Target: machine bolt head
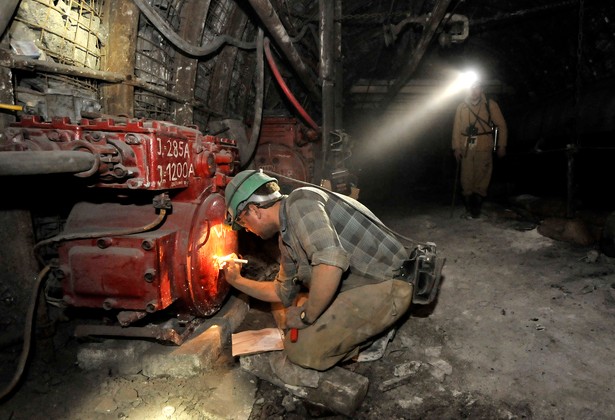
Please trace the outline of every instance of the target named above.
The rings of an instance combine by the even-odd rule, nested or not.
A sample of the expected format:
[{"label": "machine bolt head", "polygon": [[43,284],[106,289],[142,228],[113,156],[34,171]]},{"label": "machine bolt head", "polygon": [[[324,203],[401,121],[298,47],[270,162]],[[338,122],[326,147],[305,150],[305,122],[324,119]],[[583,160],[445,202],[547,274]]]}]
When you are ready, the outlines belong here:
[{"label": "machine bolt head", "polygon": [[154,281],[156,274],[156,270],[154,269],[148,269],[144,274],[144,278],[146,282],[151,283]]},{"label": "machine bolt head", "polygon": [[97,245],[100,249],[104,249],[110,247],[112,244],[112,239],[107,237],[103,237],[105,238],[101,238],[97,239],[96,243]]},{"label": "machine bolt head", "polygon": [[104,307],[102,308],[106,310],[110,310],[112,309],[117,305],[117,301],[114,299],[105,299],[102,306]]}]

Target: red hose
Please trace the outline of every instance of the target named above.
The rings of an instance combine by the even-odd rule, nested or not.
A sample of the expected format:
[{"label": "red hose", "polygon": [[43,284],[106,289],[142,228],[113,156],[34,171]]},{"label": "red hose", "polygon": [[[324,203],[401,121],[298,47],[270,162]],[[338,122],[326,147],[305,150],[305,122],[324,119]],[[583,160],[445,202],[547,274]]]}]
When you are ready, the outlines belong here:
[{"label": "red hose", "polygon": [[304,108],[300,105],[286,84],[281,75],[273,59],[270,48],[270,43],[268,38],[265,38],[264,43],[264,49],[267,60],[276,79],[278,83],[288,98],[309,125],[315,130],[319,130],[319,127],[307,113]]}]

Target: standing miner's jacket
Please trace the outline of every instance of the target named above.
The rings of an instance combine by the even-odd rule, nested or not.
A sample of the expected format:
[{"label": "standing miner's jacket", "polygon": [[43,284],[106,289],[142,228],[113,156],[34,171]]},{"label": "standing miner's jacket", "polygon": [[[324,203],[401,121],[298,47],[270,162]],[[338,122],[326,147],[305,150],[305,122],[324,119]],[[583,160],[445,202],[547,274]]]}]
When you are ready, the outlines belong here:
[{"label": "standing miner's jacket", "polygon": [[468,139],[472,134],[467,128],[476,127],[476,143],[472,148],[478,152],[482,152],[493,151],[493,137],[490,122],[496,125],[499,131],[498,136],[498,147],[507,147],[507,128],[506,123],[499,106],[495,101],[491,100],[487,101],[485,95],[481,93],[481,98],[477,105],[470,104],[467,97],[457,108],[452,136],[452,149],[460,151],[465,157],[468,146]]}]

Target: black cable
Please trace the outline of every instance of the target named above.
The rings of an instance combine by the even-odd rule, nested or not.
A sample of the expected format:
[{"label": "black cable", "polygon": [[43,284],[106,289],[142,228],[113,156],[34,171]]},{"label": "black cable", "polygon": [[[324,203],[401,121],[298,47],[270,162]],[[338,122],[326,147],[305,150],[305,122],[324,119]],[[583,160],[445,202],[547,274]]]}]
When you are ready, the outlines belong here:
[{"label": "black cable", "polygon": [[50,266],[46,266],[40,272],[35,282],[26,318],[24,333],[22,351],[18,363],[16,371],[11,381],[0,393],[0,401],[10,394],[18,383],[23,374],[30,351],[32,336],[32,328],[34,321],[34,314],[36,309],[39,291],[42,282],[50,270]]},{"label": "black cable", "polygon": [[254,121],[252,127],[252,133],[248,143],[247,147],[239,150],[240,154],[240,161],[244,169],[252,159],[256,149],[261,128],[263,111],[264,95],[264,32],[262,28],[258,28],[257,39],[257,45],[255,71],[256,74],[255,83]]},{"label": "black cable", "polygon": [[190,44],[180,37],[166,21],[149,5],[143,0],[133,0],[134,3],[147,18],[165,38],[179,49],[185,53],[195,57],[207,56],[216,51],[224,44],[227,43],[241,49],[254,49],[256,46],[254,42],[245,42],[234,38],[228,35],[217,35],[208,45],[196,46]]}]

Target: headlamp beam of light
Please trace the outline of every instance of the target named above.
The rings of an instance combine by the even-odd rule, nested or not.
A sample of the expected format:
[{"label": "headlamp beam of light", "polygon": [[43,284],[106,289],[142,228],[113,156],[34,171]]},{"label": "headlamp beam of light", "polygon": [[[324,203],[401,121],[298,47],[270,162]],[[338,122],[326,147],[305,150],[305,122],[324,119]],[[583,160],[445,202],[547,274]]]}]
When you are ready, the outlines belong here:
[{"label": "headlamp beam of light", "polygon": [[380,123],[376,132],[371,134],[371,138],[388,139],[388,145],[381,142],[373,142],[368,146],[367,155],[372,157],[376,154],[381,154],[383,149],[395,144],[396,140],[408,135],[408,130],[412,129],[416,132],[420,132],[426,128],[424,122],[429,120],[428,116],[438,109],[444,107],[447,102],[464,90],[468,89],[478,81],[478,74],[473,71],[467,71],[465,72],[460,72],[455,79],[428,98],[419,106],[413,107],[412,111],[408,111],[408,115],[395,115],[393,120],[384,123]]},{"label": "headlamp beam of light", "polygon": [[474,85],[478,80],[478,76],[476,72],[472,71],[466,71],[459,74],[455,80],[454,80],[448,85],[445,88],[434,100],[436,100],[439,102],[464,90],[468,89]]}]

